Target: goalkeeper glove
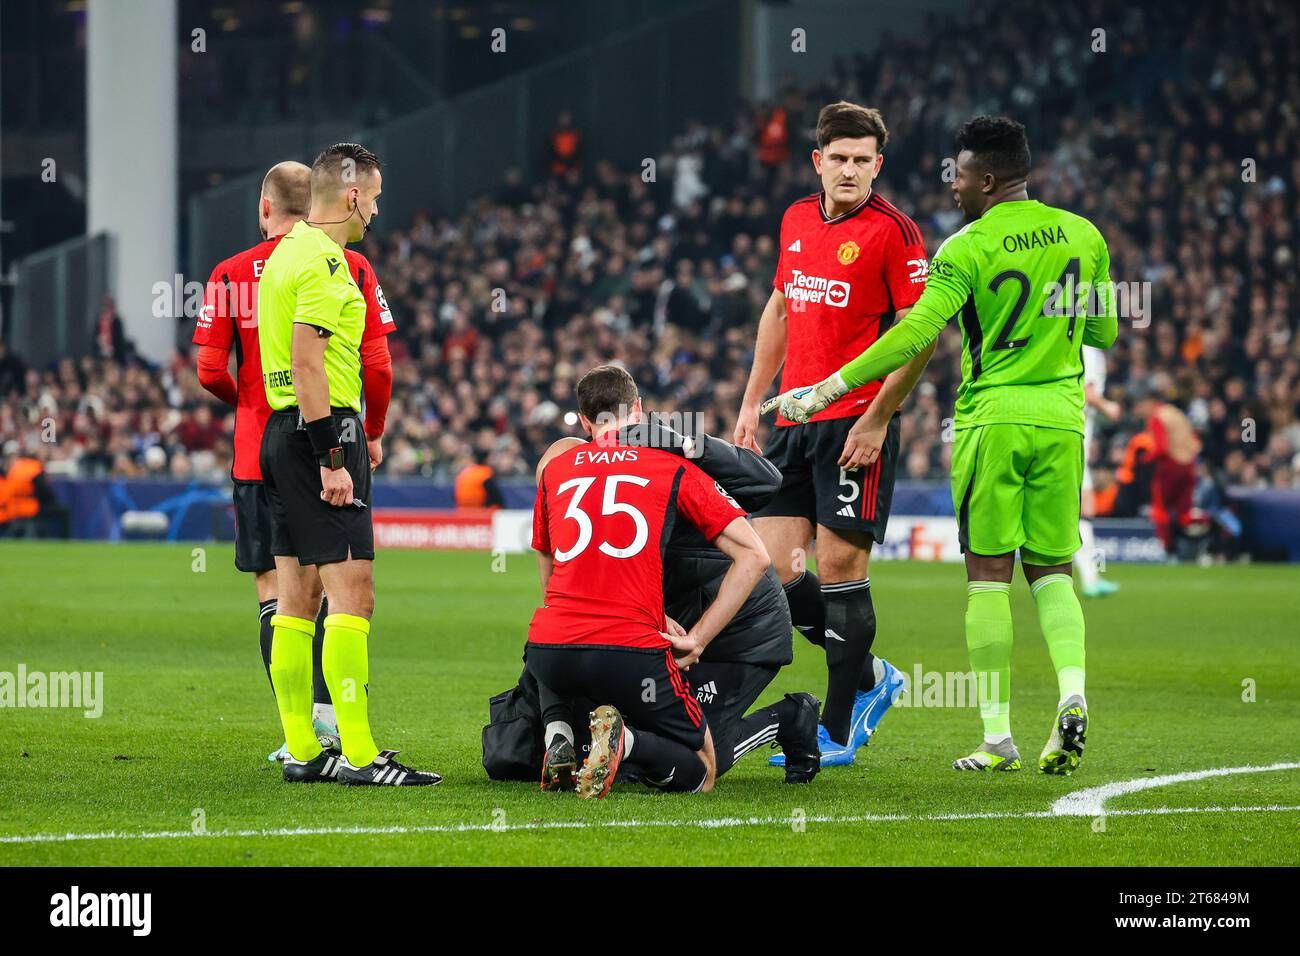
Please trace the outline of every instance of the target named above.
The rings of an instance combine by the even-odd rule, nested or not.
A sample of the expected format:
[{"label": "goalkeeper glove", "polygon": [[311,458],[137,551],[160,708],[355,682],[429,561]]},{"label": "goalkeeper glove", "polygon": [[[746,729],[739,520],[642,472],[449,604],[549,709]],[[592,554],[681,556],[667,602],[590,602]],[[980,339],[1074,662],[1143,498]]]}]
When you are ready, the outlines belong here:
[{"label": "goalkeeper glove", "polygon": [[764,414],[774,409],[779,409],[780,414],[791,421],[800,424],[806,423],[816,414],[830,406],[836,400],[848,392],[850,388],[837,371],[827,378],[811,386],[798,387],[781,394],[764,403],[761,410]]}]

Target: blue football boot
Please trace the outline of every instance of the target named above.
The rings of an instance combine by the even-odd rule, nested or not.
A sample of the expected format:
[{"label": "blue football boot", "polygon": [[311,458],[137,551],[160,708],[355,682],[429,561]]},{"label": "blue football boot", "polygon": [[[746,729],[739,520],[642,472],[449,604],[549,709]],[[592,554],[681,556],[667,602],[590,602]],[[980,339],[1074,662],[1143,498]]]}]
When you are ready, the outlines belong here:
[{"label": "blue football boot", "polygon": [[850,742],[854,749],[867,745],[883,717],[898,700],[905,688],[906,681],[903,673],[883,658],[877,658],[883,666],[884,674],[873,689],[865,692],[859,691],[856,696],[850,724]]},{"label": "blue football boot", "polygon": [[[853,765],[855,756],[855,748],[848,744],[840,744],[833,741],[829,736],[824,726],[819,724],[817,732],[820,755],[820,768]],[[769,765],[785,767],[785,754],[774,754],[769,759]]]}]

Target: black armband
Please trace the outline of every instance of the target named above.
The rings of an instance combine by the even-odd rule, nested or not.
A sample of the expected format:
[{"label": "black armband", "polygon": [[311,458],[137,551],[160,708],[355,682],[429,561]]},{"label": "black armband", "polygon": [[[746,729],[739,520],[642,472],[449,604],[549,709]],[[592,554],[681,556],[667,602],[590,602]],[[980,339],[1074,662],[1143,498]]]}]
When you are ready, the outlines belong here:
[{"label": "black armband", "polygon": [[313,455],[319,460],[329,457],[334,449],[341,447],[340,438],[334,424],[332,416],[328,415],[314,421],[305,422],[304,427],[311,441]]}]

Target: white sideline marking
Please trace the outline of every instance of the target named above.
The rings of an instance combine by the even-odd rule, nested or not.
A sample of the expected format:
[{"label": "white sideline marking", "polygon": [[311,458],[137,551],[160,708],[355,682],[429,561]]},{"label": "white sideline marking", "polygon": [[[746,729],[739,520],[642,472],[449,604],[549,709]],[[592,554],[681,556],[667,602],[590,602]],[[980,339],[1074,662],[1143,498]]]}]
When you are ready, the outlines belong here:
[{"label": "white sideline marking", "polygon": [[[253,837],[286,837],[340,835],[399,835],[429,833],[450,833],[641,828],[692,827],[707,829],[759,826],[790,826],[797,819],[792,816],[769,816],[674,820],[551,821],[516,824],[459,824],[377,827],[334,827],[225,830],[197,834],[189,830],[143,832],[51,833],[0,837],[0,844],[66,843],[83,841]],[[991,812],[940,814],[869,814],[845,816],[808,816],[797,821],[812,824],[845,824],[891,822],[943,822],[1002,819],[1043,819],[1061,815],[1050,811]],[[1162,807],[1109,811],[1107,816],[1132,816],[1213,813],[1261,812],[1300,812],[1300,805],[1264,805],[1257,806]]]},{"label": "white sideline marking", "polygon": [[1105,814],[1104,803],[1111,798],[1157,787],[1215,777],[1240,774],[1300,769],[1300,763],[1281,762],[1265,766],[1245,766],[1194,771],[1115,782],[1076,791],[1059,798],[1052,806],[1051,811],[1054,815],[1067,816],[1097,816]]}]

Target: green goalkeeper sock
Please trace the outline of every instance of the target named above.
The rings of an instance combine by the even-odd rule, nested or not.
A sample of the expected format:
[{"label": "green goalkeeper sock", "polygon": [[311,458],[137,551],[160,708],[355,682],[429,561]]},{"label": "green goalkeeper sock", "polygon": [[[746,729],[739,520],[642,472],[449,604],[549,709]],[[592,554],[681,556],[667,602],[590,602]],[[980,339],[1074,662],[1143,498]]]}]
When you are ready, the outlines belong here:
[{"label": "green goalkeeper sock", "polygon": [[371,623],[363,617],[333,612],[325,618],[322,654],[322,668],[334,706],[344,756],[355,768],[369,765],[378,754],[368,720],[368,636]]},{"label": "green goalkeeper sock", "polygon": [[980,696],[980,707],[986,740],[993,741],[1010,736],[1010,664],[1013,640],[1013,626],[1009,600],[1010,584],[1001,582],[971,581],[968,585],[968,604],[965,619],[967,645]]},{"label": "green goalkeeper sock", "polygon": [[322,749],[312,725],[312,640],[315,629],[315,621],[278,614],[271,617],[272,635],[271,656],[269,669],[289,753],[297,760],[308,761],[319,755]]},{"label": "green goalkeeper sock", "polygon": [[1082,610],[1074,589],[1070,575],[1062,573],[1048,574],[1034,582],[1031,589],[1038,611],[1041,628],[1057,675],[1061,703],[1073,695],[1084,696],[1085,674],[1085,624]]}]

